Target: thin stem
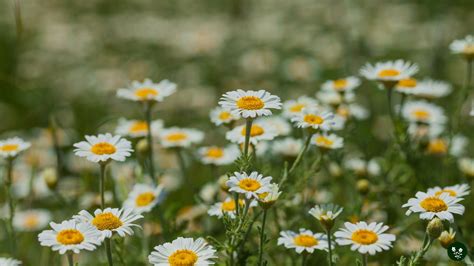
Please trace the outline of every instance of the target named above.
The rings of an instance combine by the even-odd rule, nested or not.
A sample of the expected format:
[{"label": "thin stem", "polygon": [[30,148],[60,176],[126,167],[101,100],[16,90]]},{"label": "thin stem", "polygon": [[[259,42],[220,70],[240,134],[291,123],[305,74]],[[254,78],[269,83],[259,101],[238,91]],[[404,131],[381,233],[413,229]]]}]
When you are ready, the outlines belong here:
[{"label": "thin stem", "polygon": [[473,64],[474,62],[473,60],[467,60],[466,71],[466,76],[465,83],[462,89],[459,93],[455,108],[454,116],[453,119],[452,134],[458,130],[460,122],[460,118],[463,104],[466,99],[468,98],[469,88],[471,87],[472,75]]},{"label": "thin stem", "polygon": [[180,169],[182,175],[183,181],[189,181],[187,178],[186,165],[184,157],[182,152],[183,152],[181,148],[177,148],[176,150],[176,154],[178,159],[178,162]]},{"label": "thin stem", "polygon": [[308,255],[308,252],[307,254],[304,250],[302,256],[302,264],[300,265],[305,266],[306,264],[307,259]]},{"label": "thin stem", "polygon": [[326,230],[328,241],[328,262],[330,266],[333,266],[332,257],[332,247],[331,238],[331,234],[330,230]]},{"label": "thin stem", "polygon": [[247,118],[246,123],[246,131],[244,147],[244,153],[246,159],[248,155],[248,154],[250,138],[251,131],[253,120],[252,118]]},{"label": "thin stem", "polygon": [[50,118],[51,134],[52,140],[56,158],[56,170],[57,178],[60,179],[62,175],[62,171],[63,167],[62,164],[63,160],[62,159],[62,155],[60,147],[57,133],[57,129],[58,127],[55,119],[53,115],[52,114]]},{"label": "thin stem", "polygon": [[362,254],[362,260],[363,266],[367,266],[368,264],[368,254]]},{"label": "thin stem", "polygon": [[67,253],[68,265],[70,266],[74,266],[73,257],[73,253],[69,252]]},{"label": "thin stem", "polygon": [[300,162],[303,156],[306,152],[308,148],[310,142],[313,135],[313,133],[309,133],[309,135],[308,135],[304,145],[302,149],[300,151],[296,159],[293,163],[288,173],[289,174],[293,172],[296,168],[297,166]]},{"label": "thin stem", "polygon": [[13,194],[11,192],[12,178],[13,166],[13,162],[14,158],[8,158],[7,161],[6,175],[5,186],[5,190],[6,198],[8,202],[9,210],[8,225],[10,236],[11,246],[11,250],[12,256],[16,256],[16,237],[15,230],[13,225],[13,221],[15,214],[15,206]]},{"label": "thin stem", "polygon": [[105,207],[104,191],[105,189],[105,177],[106,163],[100,163],[100,187],[101,205],[101,206],[102,211]]},{"label": "thin stem", "polygon": [[148,153],[149,167],[149,171],[150,179],[151,177],[153,183],[156,184],[155,167],[154,153],[153,144],[153,136],[151,122],[151,114],[152,104],[151,102],[147,102],[146,104],[145,102],[145,115],[147,126],[147,135]]},{"label": "thin stem", "polygon": [[267,209],[264,209],[263,213],[262,226],[261,225],[260,240],[259,256],[259,260],[258,265],[261,266],[262,264],[263,252],[265,240],[265,228],[267,213]]},{"label": "thin stem", "polygon": [[109,266],[113,266],[113,262],[111,250],[111,243],[110,238],[106,238],[105,240],[105,244],[107,256],[107,258]]}]

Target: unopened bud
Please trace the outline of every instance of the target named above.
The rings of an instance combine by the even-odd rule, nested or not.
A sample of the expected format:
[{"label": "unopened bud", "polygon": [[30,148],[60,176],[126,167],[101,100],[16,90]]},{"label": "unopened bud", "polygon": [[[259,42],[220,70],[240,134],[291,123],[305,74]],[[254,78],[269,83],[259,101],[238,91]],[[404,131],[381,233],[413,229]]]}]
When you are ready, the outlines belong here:
[{"label": "unopened bud", "polygon": [[218,182],[219,185],[221,189],[222,190],[226,192],[227,192],[229,188],[226,183],[227,183],[228,179],[229,178],[225,175],[223,175],[219,177]]},{"label": "unopened bud", "polygon": [[141,139],[136,145],[136,149],[139,154],[144,155],[148,153],[149,147],[148,143],[146,139]]},{"label": "unopened bud", "polygon": [[455,240],[455,232],[451,229],[448,231],[443,231],[439,237],[438,240],[439,240],[441,245],[445,248],[448,248]]},{"label": "unopened bud", "polygon": [[358,192],[364,195],[368,193],[370,189],[370,184],[368,180],[366,179],[361,179],[356,182],[356,187],[358,191]]},{"label": "unopened bud", "polygon": [[428,224],[426,230],[429,235],[432,239],[435,239],[439,237],[443,231],[444,227],[442,222],[441,219],[437,218],[432,219]]},{"label": "unopened bud", "polygon": [[57,175],[56,169],[49,167],[51,168],[47,168],[42,171],[41,175],[44,181],[48,187],[49,189],[53,190],[56,188],[58,180]]}]

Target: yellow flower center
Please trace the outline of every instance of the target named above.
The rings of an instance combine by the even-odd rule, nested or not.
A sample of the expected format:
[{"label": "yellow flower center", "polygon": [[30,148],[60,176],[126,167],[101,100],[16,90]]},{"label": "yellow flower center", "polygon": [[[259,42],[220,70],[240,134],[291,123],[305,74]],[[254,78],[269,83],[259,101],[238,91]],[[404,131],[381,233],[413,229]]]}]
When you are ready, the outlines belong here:
[{"label": "yellow flower center", "polygon": [[346,118],[350,115],[350,112],[348,108],[340,106],[337,110],[337,112],[336,110],[337,114],[343,117],[347,117]]},{"label": "yellow flower center", "polygon": [[31,214],[27,216],[26,216],[23,224],[24,226],[25,227],[29,229],[33,229],[37,227],[39,223],[39,219],[37,215],[35,214]]},{"label": "yellow flower center", "polygon": [[423,109],[417,109],[413,111],[412,114],[415,118],[421,120],[425,120],[429,118],[430,118],[430,113],[427,111]]},{"label": "yellow flower center", "polygon": [[426,198],[420,202],[420,206],[424,209],[429,212],[439,212],[446,211],[448,208],[447,204],[444,201],[437,197],[430,197]]},{"label": "yellow flower center", "polygon": [[79,244],[83,242],[84,241],[84,237],[82,233],[78,230],[74,229],[66,229],[59,232],[56,237],[56,240],[60,243],[64,245],[70,245]]},{"label": "yellow flower center", "polygon": [[300,246],[306,247],[310,247],[314,246],[318,244],[318,240],[314,237],[310,235],[300,234],[302,235],[295,236],[293,240],[295,245]]},{"label": "yellow flower center", "polygon": [[397,85],[404,88],[412,88],[416,87],[417,83],[416,79],[410,78],[406,79],[403,79],[399,81]]},{"label": "yellow flower center", "polygon": [[135,122],[130,128],[129,131],[135,133],[143,132],[147,132],[148,130],[148,126],[146,122],[142,121],[137,121],[139,122]]},{"label": "yellow flower center", "polygon": [[291,106],[289,110],[292,112],[296,113],[301,111],[305,106],[306,108],[306,105],[301,103],[296,103],[298,104],[293,104],[295,105]]},{"label": "yellow flower center", "polygon": [[251,110],[258,110],[263,108],[264,106],[264,102],[259,98],[255,96],[244,96],[238,100],[236,104],[240,109]]},{"label": "yellow flower center", "polygon": [[307,123],[314,125],[319,125],[323,123],[324,121],[324,119],[320,116],[312,114],[308,114],[304,116],[304,121]]},{"label": "yellow flower center", "polygon": [[447,152],[448,148],[448,146],[444,140],[440,139],[434,139],[436,140],[431,140],[428,145],[428,147],[427,149],[429,153],[434,154],[443,154]]},{"label": "yellow flower center", "polygon": [[378,74],[378,76],[382,78],[387,77],[394,77],[399,75],[400,73],[400,71],[393,69],[383,69],[385,70],[381,70]]},{"label": "yellow flower center", "polygon": [[455,197],[457,196],[457,194],[454,190],[448,189],[444,189],[442,190],[441,190],[435,193],[436,196],[440,196],[443,193],[448,193],[450,196]]},{"label": "yellow flower center", "polygon": [[245,178],[239,181],[239,187],[247,191],[253,191],[251,192],[258,190],[261,186],[261,185],[257,180],[249,178]]},{"label": "yellow flower center", "polygon": [[207,157],[216,158],[221,158],[224,154],[224,152],[222,148],[214,147],[208,149],[206,155]]},{"label": "yellow flower center", "polygon": [[102,213],[97,215],[96,215],[92,221],[92,224],[99,230],[112,230],[118,228],[122,226],[122,222],[118,217],[111,213]]},{"label": "yellow flower center", "polygon": [[6,144],[1,147],[1,150],[6,152],[15,151],[19,148],[19,145],[17,144]]},{"label": "yellow flower center", "polygon": [[231,114],[229,112],[225,111],[221,112],[219,115],[219,119],[222,120],[226,120],[230,118],[231,116]]},{"label": "yellow flower center", "polygon": [[168,141],[173,142],[183,141],[184,140],[188,138],[187,134],[180,132],[175,132],[177,133],[172,133],[167,135],[166,138]]},{"label": "yellow flower center", "polygon": [[135,96],[141,99],[142,100],[148,99],[149,97],[156,96],[158,95],[158,91],[156,89],[144,87],[145,88],[140,88],[135,91]]},{"label": "yellow flower center", "polygon": [[334,142],[335,141],[333,141],[328,138],[324,136],[319,136],[316,138],[316,142],[318,145],[325,146],[332,146]]},{"label": "yellow flower center", "polygon": [[141,207],[149,205],[155,198],[155,195],[151,192],[145,192],[139,195],[138,195],[135,201],[137,206]]},{"label": "yellow flower center", "polygon": [[470,44],[472,45],[468,45],[463,49],[463,53],[466,54],[470,55],[474,54],[474,45]]},{"label": "yellow flower center", "polygon": [[91,152],[97,155],[112,154],[116,152],[116,147],[113,145],[109,143],[105,142],[99,142],[101,143],[94,144],[91,148]]},{"label": "yellow flower center", "polygon": [[349,82],[345,79],[336,79],[338,80],[334,80],[333,83],[334,89],[339,90],[343,90],[347,87],[348,83]]},{"label": "yellow flower center", "polygon": [[[259,136],[263,134],[264,134],[264,130],[261,126],[257,125],[253,125],[251,126],[250,135],[252,137]],[[246,127],[243,127],[241,132],[242,136],[245,136],[246,134]]]},{"label": "yellow flower center", "polygon": [[182,250],[178,250],[176,251],[168,257],[168,261],[171,266],[194,266],[198,259],[197,255],[194,251],[190,250],[184,249]]},{"label": "yellow flower center", "polygon": [[372,231],[363,229],[361,229],[354,231],[352,234],[351,239],[355,242],[362,245],[369,245],[374,243],[377,242],[378,238],[377,234]]}]

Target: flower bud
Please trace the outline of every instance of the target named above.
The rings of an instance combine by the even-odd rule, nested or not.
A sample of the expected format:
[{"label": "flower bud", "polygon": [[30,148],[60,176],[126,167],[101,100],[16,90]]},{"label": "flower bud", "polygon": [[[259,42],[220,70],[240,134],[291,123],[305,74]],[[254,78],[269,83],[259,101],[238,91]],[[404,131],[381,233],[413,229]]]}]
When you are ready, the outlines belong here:
[{"label": "flower bud", "polygon": [[443,231],[439,237],[438,240],[439,240],[441,245],[445,248],[446,248],[454,242],[455,238],[455,232],[451,229],[448,231]]},{"label": "flower bud", "polygon": [[146,155],[148,153],[149,147],[148,143],[146,139],[141,139],[136,145],[136,150],[139,154],[144,155]]},{"label": "flower bud", "polygon": [[370,184],[368,180],[366,179],[361,179],[357,181],[356,185],[358,192],[364,195],[368,193],[370,190]]},{"label": "flower bud", "polygon": [[219,177],[218,182],[219,185],[221,189],[222,190],[226,192],[230,189],[229,188],[226,183],[228,181],[228,177],[225,175],[223,175]]},{"label": "flower bud", "polygon": [[57,176],[56,169],[49,167],[51,168],[47,168],[42,171],[41,175],[44,181],[48,187],[49,189],[53,190],[56,188],[58,180]]},{"label": "flower bud", "polygon": [[435,239],[439,237],[443,231],[444,227],[442,222],[441,219],[437,218],[432,219],[428,224],[426,230],[429,236],[433,239]]}]

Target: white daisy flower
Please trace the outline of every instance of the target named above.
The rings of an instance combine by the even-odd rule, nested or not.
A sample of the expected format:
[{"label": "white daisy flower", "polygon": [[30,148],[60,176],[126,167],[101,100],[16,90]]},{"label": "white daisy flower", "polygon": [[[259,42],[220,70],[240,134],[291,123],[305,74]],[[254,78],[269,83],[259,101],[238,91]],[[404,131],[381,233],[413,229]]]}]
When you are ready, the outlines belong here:
[{"label": "white daisy flower", "polygon": [[445,138],[434,138],[429,140],[428,144],[426,149],[427,153],[435,155],[443,155],[447,154],[449,148],[449,153],[453,156],[457,157],[461,156],[464,152],[468,144],[468,140],[465,136],[459,135],[454,135],[451,141],[451,145],[449,145],[449,140]]},{"label": "white daisy flower", "polygon": [[[277,135],[275,128],[269,124],[264,123],[255,121],[251,127],[249,140],[251,144],[256,145],[261,141],[270,140],[274,139]],[[246,129],[246,125],[242,125],[236,127],[230,131],[226,132],[226,139],[233,143],[240,144],[245,143]]]},{"label": "white daisy flower", "polygon": [[474,177],[474,159],[470,158],[462,158],[458,160],[458,166],[461,172],[467,176],[470,177]]},{"label": "white daisy flower", "polygon": [[396,239],[395,235],[384,233],[389,227],[380,223],[373,222],[369,224],[365,222],[359,222],[355,224],[353,223],[348,222],[344,223],[345,228],[342,228],[335,233],[336,241],[339,245],[351,245],[351,250],[356,250],[360,253],[373,255],[384,250],[389,250],[393,246],[392,242]]},{"label": "white daisy flower", "polygon": [[285,119],[281,117],[277,116],[274,116],[270,117],[263,117],[255,120],[254,122],[258,124],[263,124],[272,127],[278,136],[284,136],[288,135],[291,131],[292,128],[290,123]]},{"label": "white daisy flower", "polygon": [[412,213],[420,213],[420,219],[429,220],[434,219],[432,218],[437,217],[443,220],[447,220],[452,223],[454,220],[453,214],[457,214],[462,215],[465,209],[464,206],[458,203],[463,199],[450,196],[450,193],[442,193],[438,196],[433,193],[417,192],[414,198],[409,199],[409,201],[401,207],[407,207],[409,208],[406,213],[406,215],[410,215]]},{"label": "white daisy flower", "polygon": [[229,177],[229,180],[225,183],[229,188],[229,192],[236,192],[242,194],[244,194],[247,199],[251,199],[252,197],[258,199],[258,194],[266,192],[270,192],[270,183],[272,179],[272,176],[263,177],[263,175],[255,171],[249,175],[245,172],[240,173],[238,172],[234,172],[234,175]]},{"label": "white daisy flower", "polygon": [[26,142],[20,138],[16,137],[15,137],[4,140],[0,140],[0,156],[4,157],[5,158],[12,158],[16,156],[21,152],[29,148],[32,145],[28,142]]},{"label": "white daisy flower", "polygon": [[150,185],[144,184],[135,184],[124,203],[123,204],[124,208],[131,208],[137,213],[142,214],[140,213],[150,212],[154,206],[155,206],[162,200],[163,192],[163,187],[160,185],[155,187]]},{"label": "white daisy flower", "polygon": [[351,104],[342,104],[338,106],[335,112],[336,116],[339,116],[345,119],[345,120],[353,117],[354,118],[358,120],[362,120],[367,119],[369,115],[369,111],[364,107],[358,104],[354,103],[349,103]]},{"label": "white daisy flower", "polygon": [[402,114],[404,118],[410,122],[417,123],[423,123],[430,124],[434,123],[441,124],[445,123],[447,119],[442,108],[438,106],[425,101],[412,101],[404,104],[402,108]]},{"label": "white daisy flower", "polygon": [[291,231],[284,231],[280,232],[280,236],[278,239],[278,245],[284,245],[288,249],[295,249],[296,253],[301,253],[305,251],[309,253],[313,253],[315,249],[327,251],[328,247],[328,243],[325,235],[321,233],[314,233],[309,230],[301,228],[298,233]]},{"label": "white daisy flower", "polygon": [[312,136],[312,138],[311,143],[321,148],[326,149],[337,149],[342,148],[344,143],[344,139],[334,134],[322,134],[316,133],[316,134]]},{"label": "white daisy flower", "polygon": [[326,111],[319,109],[314,108],[310,109],[305,109],[299,114],[294,116],[290,121],[295,122],[296,126],[300,128],[311,128],[316,130],[320,129],[326,131],[331,130],[332,126],[334,126],[334,114],[328,111]]},{"label": "white daisy flower", "polygon": [[360,74],[366,78],[366,79],[379,81],[384,82],[397,82],[403,79],[406,79],[411,77],[418,72],[418,66],[409,62],[402,60],[398,60],[394,61],[378,62],[374,65],[368,63],[360,69]]},{"label": "white daisy flower", "polygon": [[470,35],[469,35],[462,39],[453,41],[450,45],[450,49],[452,53],[456,54],[460,54],[464,56],[468,59],[470,59],[474,58],[474,36]]},{"label": "white daisy flower", "polygon": [[210,116],[211,122],[212,122],[217,126],[219,126],[223,124],[228,124],[239,119],[241,117],[239,116],[234,114],[228,110],[225,109],[220,107],[216,107],[210,111]]},{"label": "white daisy flower", "polygon": [[271,109],[281,109],[281,102],[279,97],[271,94],[264,90],[255,91],[251,90],[246,91],[239,89],[238,90],[225,93],[221,98],[219,105],[226,109],[230,110],[232,114],[237,115],[243,118],[254,118],[260,116],[268,116],[272,114]]},{"label": "white daisy flower", "polygon": [[408,131],[409,135],[413,138],[430,138],[428,139],[436,138],[443,133],[445,128],[443,124],[426,124],[414,123],[410,123],[408,127]]},{"label": "white daisy flower", "polygon": [[298,99],[285,101],[283,104],[283,116],[291,119],[294,115],[298,114],[305,108],[314,108],[318,107],[318,104],[316,100],[312,98],[305,96],[300,96]]},{"label": "white daisy flower", "polygon": [[145,79],[143,82],[133,81],[128,88],[124,88],[118,89],[117,94],[118,97],[130,100],[137,101],[150,101],[163,102],[164,98],[173,94],[176,90],[176,84],[171,82],[167,80],[163,80],[158,83],[155,83],[149,79]]},{"label": "white daisy flower", "polygon": [[417,80],[409,77],[409,78],[399,80],[397,84],[395,85],[395,89],[397,92],[409,95],[411,95],[415,94],[416,88],[417,88],[419,84]]},{"label": "white daisy flower", "polygon": [[132,227],[141,227],[133,222],[139,219],[143,218],[143,216],[139,214],[134,213],[134,209],[130,208],[126,209],[110,208],[103,209],[105,210],[97,209],[95,210],[92,216],[87,210],[81,210],[78,214],[72,217],[79,223],[85,223],[90,224],[99,230],[101,234],[101,242],[106,238],[111,238],[115,231],[120,237],[124,237],[127,235],[133,235]]},{"label": "white daisy flower", "polygon": [[258,195],[258,200],[262,207],[264,208],[268,208],[272,206],[278,199],[282,192],[280,190],[279,185],[275,183],[271,183],[269,186],[269,192],[265,192]]},{"label": "white daisy flower", "polygon": [[76,149],[74,151],[75,155],[81,157],[86,157],[87,160],[94,162],[106,162],[110,160],[125,161],[126,157],[130,156],[133,150],[131,147],[131,142],[125,139],[118,135],[113,136],[109,133],[104,134],[100,134],[97,136],[85,136],[86,141],[82,141],[73,145]]},{"label": "white daisy flower", "polygon": [[13,221],[13,225],[16,230],[20,231],[31,232],[38,231],[45,228],[51,220],[51,214],[49,211],[41,209],[29,209],[31,210],[19,211],[16,212]]},{"label": "white daisy flower", "polygon": [[[209,208],[208,213],[211,216],[218,216],[216,217],[221,218],[225,215],[224,214],[228,215],[231,219],[234,219],[236,214],[236,207],[235,200],[232,198],[228,197],[222,202],[218,202],[214,204]],[[245,200],[241,199],[239,199],[239,208],[242,209],[245,207]],[[258,203],[254,200],[253,199],[250,203],[249,208],[255,207]]]},{"label": "white daisy flower", "polygon": [[18,260],[11,258],[0,258],[0,265],[3,266],[15,266],[22,265],[22,262]]},{"label": "white daisy flower", "polygon": [[344,93],[343,95],[337,92],[333,91],[324,91],[324,90],[316,93],[316,97],[322,104],[332,106],[337,106],[343,103],[346,103],[353,102],[355,98],[355,94],[354,93],[349,91],[349,92]]},{"label": "white daisy flower", "polygon": [[163,129],[159,135],[162,146],[166,148],[171,148],[182,147],[184,148],[189,147],[193,144],[197,144],[201,142],[204,137],[204,133],[200,131],[195,129],[186,128],[170,127],[172,128]]},{"label": "white daisy flower", "polygon": [[301,139],[297,139],[290,137],[288,137],[281,140],[276,140],[273,142],[272,149],[273,153],[280,155],[284,157],[297,157],[303,146],[303,142]]},{"label": "white daisy flower", "polygon": [[59,251],[60,254],[64,254],[69,251],[76,253],[78,253],[82,250],[86,250],[91,251],[96,249],[96,247],[101,245],[101,233],[96,228],[89,224],[83,223],[78,223],[74,220],[68,220],[58,223],[51,222],[50,225],[53,230],[47,230],[43,231],[38,235],[38,239],[41,245],[51,247],[53,251]]},{"label": "white daisy flower", "polygon": [[216,250],[211,246],[206,243],[204,239],[200,238],[196,239],[179,237],[174,240],[155,247],[153,252],[148,256],[149,262],[155,266],[162,266],[169,265],[173,266],[202,265],[213,265],[214,263],[212,259],[216,258]]},{"label": "white daisy flower", "polygon": [[419,97],[430,99],[443,97],[449,94],[452,90],[452,86],[446,82],[433,80],[429,79],[426,79],[419,82],[418,83],[416,87],[413,91],[413,94]]},{"label": "white daisy flower", "polygon": [[[124,136],[128,136],[134,138],[145,137],[148,133],[148,126],[146,121],[140,120],[129,120],[122,118],[118,120],[118,125],[115,131],[116,134]],[[152,134],[157,134],[163,127],[163,120],[155,120],[151,122]]]},{"label": "white daisy flower", "polygon": [[198,148],[199,159],[205,164],[224,165],[227,165],[232,163],[240,156],[240,152],[238,148],[234,145],[229,145],[225,148],[214,146]]},{"label": "white daisy flower", "polygon": [[329,80],[323,83],[321,87],[323,91],[324,90],[326,91],[345,92],[352,91],[359,86],[361,82],[359,78],[353,76],[349,76],[349,77],[333,80]]},{"label": "white daisy flower", "polygon": [[429,188],[427,192],[429,194],[434,194],[435,196],[439,196],[443,193],[448,193],[451,197],[462,198],[470,193],[470,186],[467,184],[456,184],[458,185],[449,186],[442,188],[437,186],[432,188]]},{"label": "white daisy flower", "polygon": [[330,203],[329,204],[325,204],[317,205],[309,210],[309,214],[310,214],[318,220],[321,221],[326,222],[335,220],[342,212],[343,208],[337,205]]}]

